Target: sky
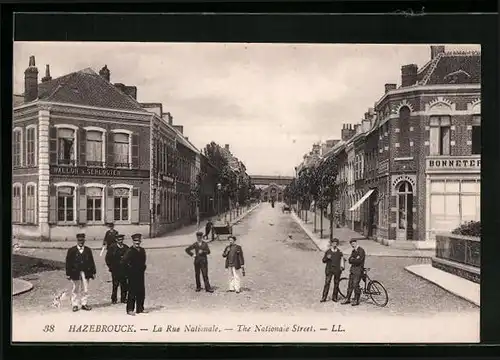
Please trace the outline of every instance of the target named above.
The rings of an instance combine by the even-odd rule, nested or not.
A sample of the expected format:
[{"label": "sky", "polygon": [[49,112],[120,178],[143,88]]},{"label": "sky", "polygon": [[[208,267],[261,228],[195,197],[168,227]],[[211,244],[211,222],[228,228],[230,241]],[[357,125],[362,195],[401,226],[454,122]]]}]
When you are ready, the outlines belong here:
[{"label": "sky", "polygon": [[[137,100],[141,102],[162,102],[164,111],[172,113],[174,124],[184,125],[184,135],[200,149],[213,140],[221,145],[229,144],[232,153],[244,163],[250,175],[294,176],[294,167],[301,162],[304,154],[310,151],[314,142],[340,138],[342,123],[358,123],[368,109],[384,94],[384,83],[400,83],[401,65],[416,64],[420,67],[430,60],[430,45],[308,44],[199,43],[152,43],[44,42],[14,42],[14,94],[22,94],[24,90],[24,71],[28,65],[30,55],[35,55],[40,79],[45,75],[45,65],[49,63],[52,78],[90,67],[97,72],[106,64],[111,72],[111,82],[138,87]],[[480,45],[446,45],[446,50],[479,50]]]}]

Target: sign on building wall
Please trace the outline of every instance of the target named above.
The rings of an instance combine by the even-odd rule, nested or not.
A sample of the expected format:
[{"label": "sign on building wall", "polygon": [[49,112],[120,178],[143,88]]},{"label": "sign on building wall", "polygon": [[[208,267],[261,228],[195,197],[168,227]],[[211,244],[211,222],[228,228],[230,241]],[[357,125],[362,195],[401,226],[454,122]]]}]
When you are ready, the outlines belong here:
[{"label": "sign on building wall", "polygon": [[78,167],[62,166],[50,166],[50,175],[73,176],[77,177],[80,176],[105,177],[126,177],[149,178],[149,170],[129,169],[98,168],[77,166]]},{"label": "sign on building wall", "polygon": [[481,167],[481,161],[480,156],[456,157],[444,157],[426,158],[426,173],[449,171],[464,172],[471,171],[475,172],[479,172]]}]

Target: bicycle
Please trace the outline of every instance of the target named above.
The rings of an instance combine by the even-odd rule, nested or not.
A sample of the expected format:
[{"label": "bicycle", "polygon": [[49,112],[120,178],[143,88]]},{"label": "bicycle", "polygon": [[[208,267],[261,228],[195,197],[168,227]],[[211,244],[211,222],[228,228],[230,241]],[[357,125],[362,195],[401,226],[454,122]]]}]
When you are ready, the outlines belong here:
[{"label": "bicycle", "polygon": [[[376,280],[372,280],[368,275],[369,268],[363,268],[363,274],[361,279],[364,283],[364,287],[360,286],[362,294],[370,296],[370,297],[375,304],[380,307],[385,307],[389,301],[388,294],[384,286],[380,282]],[[339,282],[339,293],[341,297],[345,299],[347,294],[349,279],[345,277],[342,277]]]}]

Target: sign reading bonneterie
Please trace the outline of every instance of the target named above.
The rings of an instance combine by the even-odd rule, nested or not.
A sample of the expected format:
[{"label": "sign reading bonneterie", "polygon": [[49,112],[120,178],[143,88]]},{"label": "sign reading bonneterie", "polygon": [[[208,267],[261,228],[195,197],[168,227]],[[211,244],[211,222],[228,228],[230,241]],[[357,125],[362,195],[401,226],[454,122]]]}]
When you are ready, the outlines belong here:
[{"label": "sign reading bonneterie", "polygon": [[445,170],[464,171],[480,171],[481,165],[481,159],[478,157],[443,157],[439,158],[428,158],[426,161],[426,171],[441,171]]},{"label": "sign reading bonneterie", "polygon": [[50,175],[73,176],[82,176],[105,177],[130,177],[145,178],[149,177],[149,170],[129,169],[99,168],[91,167],[73,166],[50,166]]}]

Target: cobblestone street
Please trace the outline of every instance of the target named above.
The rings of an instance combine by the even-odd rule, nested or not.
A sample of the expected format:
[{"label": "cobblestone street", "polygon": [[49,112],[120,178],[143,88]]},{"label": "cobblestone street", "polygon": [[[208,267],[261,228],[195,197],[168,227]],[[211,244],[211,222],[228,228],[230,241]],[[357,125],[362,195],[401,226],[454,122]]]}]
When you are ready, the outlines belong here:
[{"label": "cobblestone street", "polygon": [[[389,293],[389,304],[384,308],[379,308],[368,299],[362,297],[362,305],[356,308],[331,302],[319,303],[324,279],[324,266],[321,261],[323,255],[288,213],[283,215],[279,204],[273,209],[269,203],[264,203],[235,226],[234,232],[244,250],[247,274],[242,283],[243,288],[241,294],[227,293],[227,279],[222,252],[227,243],[224,239],[210,244],[209,269],[210,280],[215,290],[212,294],[204,292],[195,293],[193,262],[182,247],[175,248],[147,250],[146,293],[146,308],[152,311],[203,311],[208,313],[218,311],[276,312],[290,314],[299,314],[304,311],[325,312],[339,312],[343,314],[368,312],[380,315],[386,314],[431,316],[441,312],[467,314],[479,314],[479,308],[405,271],[404,266],[430,261],[428,259],[408,258],[393,258],[367,255],[366,267],[371,268],[370,277],[383,283]],[[70,311],[69,295],[71,287],[62,270],[49,271],[26,277],[34,286],[33,291],[13,297],[14,313],[44,312],[49,313]],[[97,267],[97,279],[90,284],[90,303],[94,308],[93,313],[125,311],[124,305],[110,305],[110,275],[104,263],[104,257],[99,257],[99,251],[94,251]],[[30,256],[53,260],[64,261],[66,251],[53,249],[26,249]],[[54,294],[65,289],[68,295],[61,308],[57,309],[51,306]],[[348,249],[344,244],[343,248],[347,253]]]}]

